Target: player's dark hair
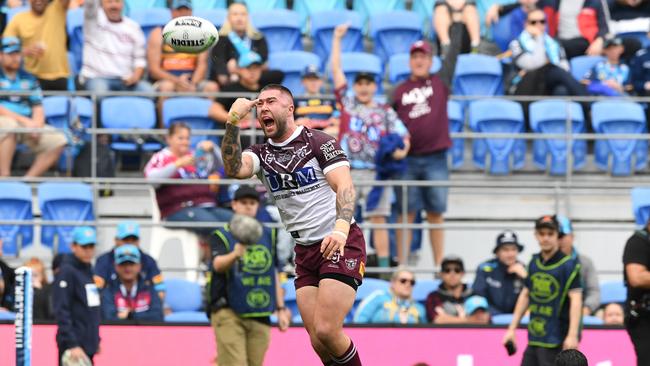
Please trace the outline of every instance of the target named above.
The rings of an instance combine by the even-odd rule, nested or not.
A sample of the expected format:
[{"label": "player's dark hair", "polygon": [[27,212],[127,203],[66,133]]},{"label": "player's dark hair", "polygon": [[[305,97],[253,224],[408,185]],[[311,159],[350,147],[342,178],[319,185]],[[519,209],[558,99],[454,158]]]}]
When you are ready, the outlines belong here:
[{"label": "player's dark hair", "polygon": [[282,85],[278,84],[269,84],[267,85],[261,89],[260,93],[265,91],[268,90],[278,90],[290,97],[291,102],[293,102],[294,98],[292,93],[289,89]]},{"label": "player's dark hair", "polygon": [[575,349],[570,349],[562,351],[556,356],[554,364],[556,366],[588,366],[588,362],[585,356],[579,351]]},{"label": "player's dark hair", "polygon": [[185,129],[189,132],[191,132],[191,127],[187,124],[184,122],[176,122],[172,124],[171,124],[168,129],[168,136],[170,136],[174,135],[177,131],[181,129]]}]

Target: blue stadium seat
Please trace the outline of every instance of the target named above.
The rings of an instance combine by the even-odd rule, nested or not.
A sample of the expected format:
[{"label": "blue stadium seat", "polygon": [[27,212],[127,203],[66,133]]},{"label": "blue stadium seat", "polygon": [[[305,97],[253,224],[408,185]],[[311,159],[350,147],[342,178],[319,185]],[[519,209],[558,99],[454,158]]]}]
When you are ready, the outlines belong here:
[{"label": "blue stadium seat", "polygon": [[129,17],[139,24],[144,33],[146,40],[152,30],[157,27],[163,27],[171,18],[171,11],[167,8],[142,8],[138,9],[134,9],[129,12]]},{"label": "blue stadium seat", "polygon": [[479,54],[461,54],[458,58],[455,71],[453,83],[453,93],[457,95],[472,96],[490,96],[503,94],[503,87],[502,76],[503,72],[501,62],[495,57]]},{"label": "blue stadium seat", "polygon": [[412,11],[416,12],[420,16],[423,33],[431,39],[435,39],[435,30],[432,26],[432,18],[434,11],[434,5],[437,0],[413,0],[412,5]]},{"label": "blue stadium seat", "polygon": [[[497,99],[485,99],[472,102],[469,108],[469,122],[472,130],[478,132],[505,133],[519,133],[524,131],[524,120],[523,111],[520,104],[512,101]],[[501,175],[510,173],[510,169],[522,169],[525,162],[525,141],[521,139],[507,138],[489,138],[485,139],[473,139],[473,158],[475,165],[486,170],[491,174]]]},{"label": "blue stadium seat", "polygon": [[173,312],[190,312],[199,311],[203,304],[201,286],[197,283],[178,278],[172,278],[168,279],[165,279],[166,292],[165,301],[172,311]]},{"label": "blue stadium seat", "polygon": [[271,69],[281,70],[284,74],[284,78],[282,84],[291,90],[294,95],[297,96],[304,94],[304,88],[301,81],[301,74],[305,67],[311,65],[320,66],[321,62],[320,58],[313,53],[301,51],[288,51],[286,52],[277,52],[269,54],[268,64]]},{"label": "blue stadium seat", "polygon": [[414,287],[412,296],[414,300],[419,302],[424,303],[429,294],[435,291],[439,288],[441,281],[436,279],[418,279]]},{"label": "blue stadium seat", "polygon": [[[544,100],[531,103],[529,117],[531,129],[537,133],[565,134],[567,119],[571,120],[573,134],[579,134],[585,132],[585,124],[583,112],[581,106],[575,102],[568,102],[564,100]],[[548,170],[551,175],[564,175],[567,171],[567,163],[569,156],[567,139],[548,139],[546,140],[533,140],[533,161],[540,169]],[[580,169],[585,165],[587,152],[587,140],[573,140],[572,155],[574,169]]]},{"label": "blue stadium seat", "polygon": [[42,104],[46,122],[51,125],[57,128],[62,129],[68,126],[69,122],[69,98],[66,96],[51,96],[43,98]]},{"label": "blue stadium seat", "polygon": [[373,278],[364,278],[362,285],[358,288],[355,299],[356,305],[369,295],[375,291],[380,290],[388,290],[390,286],[389,282],[385,280]]},{"label": "blue stadium seat", "polygon": [[582,324],[585,325],[604,325],[604,323],[602,319],[598,317],[589,315],[583,315],[582,320]]},{"label": "blue stadium seat", "polygon": [[[207,98],[187,97],[177,97],[164,100],[162,108],[162,115],[164,126],[168,127],[177,122],[185,122],[194,130],[210,130],[215,128],[215,122],[208,115],[209,109],[213,102]],[[195,135],[193,134],[191,138],[191,146],[195,147],[197,143],[208,138],[206,135]]]},{"label": "blue stadium seat", "polygon": [[573,77],[577,80],[582,80],[588,71],[597,63],[606,59],[602,56],[590,56],[584,55],[582,56],[576,56],[570,60],[570,70]]},{"label": "blue stadium seat", "polygon": [[31,7],[28,5],[24,5],[18,7],[12,8],[8,8],[6,12],[6,24],[8,24],[15,15],[22,12],[30,11]]},{"label": "blue stadium seat", "polygon": [[412,44],[422,38],[422,33],[418,15],[413,12],[401,10],[375,14],[370,19],[370,35],[374,42],[374,53],[381,58],[383,63],[387,62],[391,55],[403,53],[408,53]]},{"label": "blue stadium seat", "polygon": [[145,10],[153,8],[167,8],[166,4],[166,0],[124,0],[124,12],[131,17],[132,12],[136,12],[140,10]]},{"label": "blue stadium seat", "polygon": [[236,2],[245,3],[250,13],[258,12],[263,11],[267,11],[273,9],[286,9],[287,7],[286,0],[236,0]]},{"label": "blue stadium seat", "polygon": [[16,313],[9,311],[3,311],[1,312],[0,313],[0,321],[14,321],[16,317]]},{"label": "blue stadium seat", "polygon": [[75,109],[73,114],[78,116],[82,124],[86,129],[92,127],[92,118],[94,113],[92,101],[88,98],[84,97],[75,97],[73,106]]},{"label": "blue stadium seat", "polygon": [[216,9],[226,9],[227,5],[227,0],[193,0],[192,2],[193,10],[197,16],[202,16],[199,13],[203,14],[203,11],[207,10]]},{"label": "blue stadium seat", "polygon": [[511,13],[506,15],[501,16],[496,24],[493,24],[491,28],[494,43],[495,43],[499,46],[500,50],[504,52],[508,50],[510,42],[514,39],[511,29],[512,19]]},{"label": "blue stadium seat", "polygon": [[[93,204],[93,194],[90,186],[82,183],[43,183],[38,186],[38,196],[39,204],[43,221],[80,221],[78,222],[94,220]],[[43,225],[41,231],[41,242],[46,246],[51,248],[54,253],[69,253],[72,240],[72,236],[73,226],[61,226]]]},{"label": "blue stadium seat", "polygon": [[512,322],[513,314],[511,313],[506,313],[502,314],[497,314],[492,316],[491,319],[491,323],[495,325],[508,325]]},{"label": "blue stadium seat", "polygon": [[[647,164],[648,140],[615,139],[611,138],[606,140],[596,140],[594,155],[596,165],[600,170],[611,171],[611,175],[620,176],[631,175],[634,170],[643,170]],[[645,115],[642,105],[622,100],[607,100],[594,103],[592,107],[592,123],[595,133],[620,134],[641,134],[647,132]]]},{"label": "blue stadium seat", "polygon": [[251,14],[251,20],[253,25],[264,34],[269,48],[269,53],[284,51],[303,50],[302,42],[301,25],[298,13],[290,10],[280,9],[272,10],[262,11]]},{"label": "blue stadium seat", "polygon": [[614,281],[604,282],[600,283],[601,300],[600,301],[601,305],[605,305],[611,303],[624,303],[626,299],[627,293],[627,289],[622,279],[619,281]]},{"label": "blue stadium seat", "polygon": [[164,319],[165,322],[184,323],[194,323],[209,324],[209,320],[205,312],[201,311],[183,311],[181,312],[175,312],[165,316]]},{"label": "blue stadium seat", "polygon": [[[32,194],[30,186],[24,183],[18,182],[0,182],[0,220],[32,220]],[[21,249],[32,244],[33,234],[33,227],[30,223],[29,225],[0,225],[0,238],[2,242],[2,251],[5,255],[18,256]]]},{"label": "blue stadium seat", "polygon": [[315,13],[332,10],[345,10],[345,0],[294,0],[293,7],[294,11],[298,12],[300,17],[303,33],[307,33],[307,22],[310,17]]},{"label": "blue stadium seat", "polygon": [[[449,129],[451,133],[463,132],[465,121],[465,117],[462,103],[450,99],[447,104],[447,111],[449,122]],[[452,168],[459,168],[464,162],[464,138],[454,138],[452,141],[452,148],[447,152],[451,160],[451,164]]]},{"label": "blue stadium seat", "polygon": [[[147,129],[154,128],[156,121],[156,111],[154,102],[149,99],[141,97],[108,97],[101,100],[101,122],[105,128],[124,129]],[[137,142],[121,139],[119,135],[115,135],[111,144],[111,148],[116,151],[123,152],[136,152],[140,148],[144,151],[154,151],[159,150],[162,146],[157,143],[145,143],[140,146]]]},{"label": "blue stadium seat", "polygon": [[650,47],[650,40],[648,37],[647,32],[625,32],[621,33],[616,34],[622,38],[638,40],[641,44],[641,48],[646,48]]},{"label": "blue stadium seat", "polygon": [[353,10],[358,12],[360,14],[362,23],[365,25],[369,18],[378,13],[382,13],[391,11],[396,10],[405,10],[405,0],[385,0],[381,1],[371,0],[353,0]]},{"label": "blue stadium seat", "polygon": [[70,65],[71,69],[75,71],[75,74],[78,74],[81,68],[83,59],[83,45],[84,41],[83,32],[83,23],[84,21],[83,8],[78,8],[67,11],[66,18],[66,31],[68,36],[69,46],[69,51],[73,57],[73,63]]},{"label": "blue stadium seat", "polygon": [[[388,63],[389,82],[395,85],[407,79],[410,75],[409,61],[410,55],[409,53],[401,53],[390,56]],[[433,74],[437,73],[441,68],[441,59],[437,56],[433,56],[433,62],[430,71]]]},{"label": "blue stadium seat", "polygon": [[334,29],[337,25],[345,23],[350,23],[348,30],[341,42],[341,52],[359,52],[363,51],[362,23],[359,14],[356,12],[344,10],[333,10],[315,13],[312,15],[311,28],[311,33],[314,43],[312,51],[320,57],[323,67],[329,58],[331,51],[332,38]]},{"label": "blue stadium seat", "polygon": [[195,6],[193,15],[194,14],[199,17],[203,18],[209,21],[214,24],[217,29],[221,28],[227,17],[227,10],[218,8],[214,9],[209,8],[205,9],[198,10]]},{"label": "blue stadium seat", "polygon": [[636,187],[631,190],[631,197],[633,209],[636,225],[640,227],[644,227],[650,219],[650,187]]}]

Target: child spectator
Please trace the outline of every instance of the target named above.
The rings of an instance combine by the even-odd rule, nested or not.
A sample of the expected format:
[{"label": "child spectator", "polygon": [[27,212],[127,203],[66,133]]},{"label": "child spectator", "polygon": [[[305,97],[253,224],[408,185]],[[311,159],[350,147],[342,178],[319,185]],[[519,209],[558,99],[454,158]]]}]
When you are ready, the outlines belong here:
[{"label": "child spectator", "polygon": [[478,12],[476,6],[476,1],[472,0],[436,0],[434,7],[433,23],[440,45],[440,54],[446,54],[451,42],[449,33],[453,32],[452,27],[457,28],[463,32],[463,41],[461,49],[461,53],[476,52],[480,43],[480,21]]},{"label": "child spectator", "polygon": [[50,320],[54,319],[53,308],[51,297],[51,287],[46,277],[44,264],[40,259],[33,257],[23,264],[32,269],[33,304],[33,318],[38,321],[45,320]]},{"label": "child spectator", "polygon": [[447,256],[442,261],[440,274],[442,282],[437,290],[428,295],[426,302],[427,319],[436,324],[458,324],[467,322],[464,306],[465,300],[472,295],[472,290],[465,284],[462,281],[465,271],[463,262],[461,258],[453,256]]},{"label": "child spectator", "polygon": [[628,66],[621,62],[621,56],[624,51],[624,47],[621,38],[615,37],[605,41],[603,53],[607,60],[599,61],[585,76],[585,82],[588,86],[588,91],[592,94],[596,95],[615,96],[625,95],[633,89],[630,77],[630,70]]},{"label": "child spectator", "polygon": [[301,75],[302,83],[305,89],[304,95],[295,97],[294,102],[295,108],[294,117],[297,124],[305,126],[309,128],[322,130],[327,133],[333,136],[337,136],[340,122],[338,116],[335,100],[319,97],[322,91],[323,81],[317,65],[309,65],[303,71]]},{"label": "child spectator", "polygon": [[603,320],[605,325],[624,325],[624,309],[620,304],[616,303],[610,303],[605,306],[603,313]]},{"label": "child spectator", "polygon": [[413,288],[415,284],[415,277],[413,273],[407,270],[400,270],[393,273],[389,290],[376,290],[363,300],[355,312],[354,323],[381,323],[410,324],[422,324],[426,323],[426,312],[424,307],[412,298]]}]

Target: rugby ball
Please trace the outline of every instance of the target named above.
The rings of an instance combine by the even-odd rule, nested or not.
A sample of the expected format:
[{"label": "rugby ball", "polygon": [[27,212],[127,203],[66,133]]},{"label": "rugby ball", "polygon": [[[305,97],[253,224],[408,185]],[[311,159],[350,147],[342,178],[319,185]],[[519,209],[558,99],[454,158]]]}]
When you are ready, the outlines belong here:
[{"label": "rugby ball", "polygon": [[194,16],[185,16],[175,18],[169,21],[165,26],[162,33],[164,43],[170,46],[176,51],[186,53],[201,53],[211,48],[217,43],[219,36],[217,28],[210,22],[202,18]]}]

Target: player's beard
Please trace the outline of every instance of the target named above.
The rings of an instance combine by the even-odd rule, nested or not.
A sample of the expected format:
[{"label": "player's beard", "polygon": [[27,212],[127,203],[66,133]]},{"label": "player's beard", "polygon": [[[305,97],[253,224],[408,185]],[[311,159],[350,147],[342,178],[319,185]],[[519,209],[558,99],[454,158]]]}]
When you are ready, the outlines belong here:
[{"label": "player's beard", "polygon": [[287,123],[286,116],[279,116],[276,118],[274,118],[275,128],[275,132],[272,134],[267,134],[266,130],[264,130],[265,134],[267,138],[276,139],[281,137],[286,133],[287,129]]}]

